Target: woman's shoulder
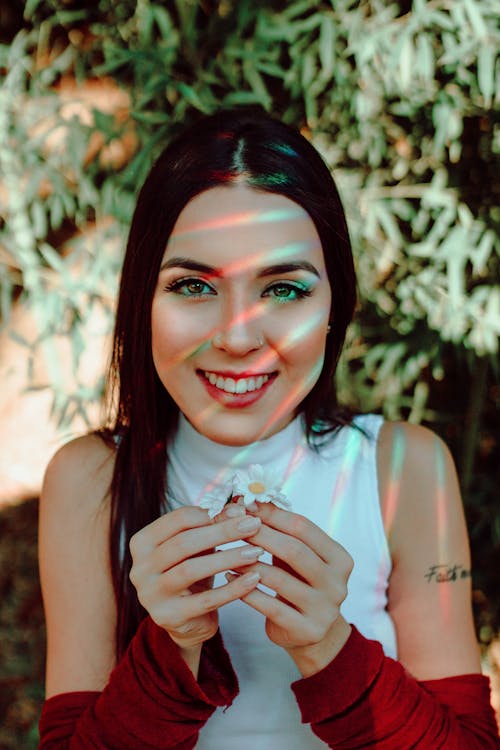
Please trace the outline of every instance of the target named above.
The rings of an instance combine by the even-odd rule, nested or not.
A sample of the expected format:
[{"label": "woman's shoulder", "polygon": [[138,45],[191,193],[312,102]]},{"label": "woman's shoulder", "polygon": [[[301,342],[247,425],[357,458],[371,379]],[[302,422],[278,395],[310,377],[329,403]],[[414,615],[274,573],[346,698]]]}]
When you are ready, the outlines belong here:
[{"label": "woman's shoulder", "polygon": [[78,690],[102,690],[114,665],[114,627],[116,612],[109,557],[109,526],[110,512],[109,491],[114,467],[114,449],[97,434],[90,434],[71,441],[58,450],[47,467],[40,501],[39,524],[39,572],[46,616],[49,648],[47,666],[47,696]]},{"label": "woman's shoulder", "polygon": [[395,466],[404,463],[407,471],[419,470],[424,466],[443,466],[451,460],[450,452],[445,442],[432,430],[422,425],[401,421],[382,421],[380,428],[378,443],[379,469],[393,475]]},{"label": "woman's shoulder", "polygon": [[114,468],[115,448],[111,441],[97,433],[91,433],[74,439],[62,446],[51,459],[45,472],[42,493],[42,503],[50,498],[50,502],[60,505],[60,510],[66,508],[70,510],[86,510],[101,504],[108,494]]},{"label": "woman's shoulder", "polygon": [[435,432],[425,426],[397,421],[389,421],[382,424],[377,447],[377,465],[381,505],[386,531],[394,547],[400,543],[407,546],[410,532],[420,526],[428,531],[430,519],[435,519],[440,504],[439,513],[454,517],[462,516],[462,508],[458,478],[453,458],[447,445]]}]

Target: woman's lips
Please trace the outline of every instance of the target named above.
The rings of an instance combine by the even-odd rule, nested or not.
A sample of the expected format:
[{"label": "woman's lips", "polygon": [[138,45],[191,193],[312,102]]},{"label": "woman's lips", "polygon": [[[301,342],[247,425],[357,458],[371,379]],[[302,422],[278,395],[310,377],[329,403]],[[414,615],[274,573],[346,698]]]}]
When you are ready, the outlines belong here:
[{"label": "woman's lips", "polygon": [[235,408],[251,405],[262,397],[277,376],[277,372],[247,375],[243,377],[236,374],[219,373],[214,371],[204,370],[198,370],[197,372],[210,396],[225,406]]}]

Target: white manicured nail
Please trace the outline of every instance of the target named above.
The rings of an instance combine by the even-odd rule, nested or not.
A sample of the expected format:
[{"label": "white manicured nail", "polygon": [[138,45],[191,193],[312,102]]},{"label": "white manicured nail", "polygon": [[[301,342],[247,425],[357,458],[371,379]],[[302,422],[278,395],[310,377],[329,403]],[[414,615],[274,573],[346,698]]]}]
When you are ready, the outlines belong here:
[{"label": "white manicured nail", "polygon": [[246,515],[244,507],[234,503],[227,505],[224,511],[226,516],[230,518],[240,517]]},{"label": "white manicured nail", "polygon": [[249,546],[242,549],[240,553],[241,557],[245,558],[256,558],[263,554],[264,550],[262,548],[253,546]]}]

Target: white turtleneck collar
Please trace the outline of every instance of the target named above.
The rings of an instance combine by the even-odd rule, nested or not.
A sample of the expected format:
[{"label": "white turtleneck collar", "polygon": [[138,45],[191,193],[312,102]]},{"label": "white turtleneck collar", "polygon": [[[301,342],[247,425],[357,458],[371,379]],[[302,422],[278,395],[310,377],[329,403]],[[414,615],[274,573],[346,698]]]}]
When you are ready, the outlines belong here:
[{"label": "white turtleneck collar", "polygon": [[186,504],[197,504],[205,494],[213,488],[214,484],[221,484],[228,479],[239,469],[247,469],[252,463],[271,468],[284,476],[288,473],[295,451],[306,444],[303,419],[302,415],[298,415],[284,428],[268,438],[243,446],[227,446],[211,440],[197,431],[181,412],[176,433],[168,446],[167,481],[167,495],[171,509]]}]

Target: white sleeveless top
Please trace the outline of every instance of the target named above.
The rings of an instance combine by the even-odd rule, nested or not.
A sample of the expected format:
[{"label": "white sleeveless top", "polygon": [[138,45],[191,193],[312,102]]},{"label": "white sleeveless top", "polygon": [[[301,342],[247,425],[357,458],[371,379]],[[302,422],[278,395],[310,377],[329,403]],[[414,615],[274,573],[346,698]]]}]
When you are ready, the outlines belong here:
[{"label": "white sleeveless top", "polygon": [[[309,447],[304,433],[302,416],[297,417],[283,430],[267,439],[241,448],[217,444],[204,437],[181,415],[178,431],[168,450],[168,505],[171,510],[185,504],[197,504],[213,484],[231,476],[237,468],[246,468],[255,463],[271,468],[283,478],[283,491],[292,505],[292,510],[307,517],[330,535],[347,550],[354,560],[354,568],[348,581],[348,595],[341,607],[342,616],[368,638],[379,640],[387,656],[397,658],[396,638],[393,623],[386,609],[388,580],[391,570],[391,560],[381,516],[377,479],[376,444],[383,418],[376,415],[357,416],[355,422],[363,431],[345,426],[317,452]],[[265,633],[263,616],[241,601],[235,601],[219,610],[220,629],[239,681],[240,692],[230,708],[216,710],[200,733],[196,750],[304,750],[327,747],[313,733],[308,725],[303,725],[290,683],[302,677],[294,663],[283,649],[270,642]],[[215,579],[215,586],[227,583],[221,573]],[[270,563],[270,555],[266,552],[259,560]]]}]

